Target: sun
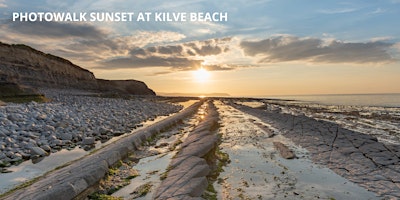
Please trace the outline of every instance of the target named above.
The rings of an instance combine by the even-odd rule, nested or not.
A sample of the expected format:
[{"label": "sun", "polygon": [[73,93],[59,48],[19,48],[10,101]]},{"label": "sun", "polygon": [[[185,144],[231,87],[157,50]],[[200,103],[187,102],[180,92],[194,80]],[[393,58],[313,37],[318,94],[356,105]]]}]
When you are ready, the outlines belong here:
[{"label": "sun", "polygon": [[207,70],[203,68],[201,68],[197,69],[199,70],[193,71],[193,76],[196,81],[201,82],[206,82],[208,81],[210,77],[210,73]]}]

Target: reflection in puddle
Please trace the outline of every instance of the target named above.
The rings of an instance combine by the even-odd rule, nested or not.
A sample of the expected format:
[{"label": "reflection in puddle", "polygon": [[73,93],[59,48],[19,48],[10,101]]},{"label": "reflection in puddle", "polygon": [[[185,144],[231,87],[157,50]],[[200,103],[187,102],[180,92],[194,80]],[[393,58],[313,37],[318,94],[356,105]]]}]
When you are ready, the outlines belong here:
[{"label": "reflection in puddle", "polygon": [[131,180],[130,184],[122,188],[116,192],[111,195],[117,197],[122,197],[125,199],[131,199],[132,193],[133,190],[147,183],[152,183],[152,189],[144,197],[134,198],[137,199],[149,199],[149,197],[153,196],[153,192],[157,186],[161,183],[160,177],[166,170],[171,159],[175,152],[170,152],[165,154],[153,156],[141,159],[139,163],[133,167],[141,175]]},{"label": "reflection in puddle", "polygon": [[[161,182],[161,180],[167,170],[171,160],[180,149],[180,141],[184,141],[188,135],[201,120],[205,113],[205,104],[202,105],[195,116],[185,119],[182,124],[175,127],[170,130],[160,134],[160,138],[156,141],[156,144],[147,147],[140,152],[142,153],[134,152],[139,154],[153,152],[159,152],[159,154],[147,157],[141,158],[138,163],[132,166],[132,168],[139,172],[139,176],[130,180],[130,184],[113,193],[112,196],[117,197],[121,197],[125,199],[151,199],[154,192]],[[151,184],[152,186],[148,193],[140,197],[134,196],[136,195],[133,191],[140,187],[141,187],[147,184]]]},{"label": "reflection in puddle", "polygon": [[0,174],[0,193],[3,193],[11,189],[17,185],[34,178],[42,175],[45,173],[74,160],[75,160],[89,153],[80,148],[76,148],[73,150],[66,150],[64,149],[58,152],[54,153],[47,157],[42,157],[42,161],[35,163],[31,160],[23,162],[17,166],[12,166],[7,170],[13,171],[10,173],[4,173]]}]

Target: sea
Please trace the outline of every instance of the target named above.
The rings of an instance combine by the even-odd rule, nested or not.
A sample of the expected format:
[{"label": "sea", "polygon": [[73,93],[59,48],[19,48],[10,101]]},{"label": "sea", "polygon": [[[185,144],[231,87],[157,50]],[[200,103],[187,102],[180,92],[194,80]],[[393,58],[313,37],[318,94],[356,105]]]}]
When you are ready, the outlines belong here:
[{"label": "sea", "polygon": [[266,96],[262,98],[280,99],[289,100],[294,100],[303,102],[324,104],[325,105],[334,105],[357,106],[366,106],[389,107],[400,107],[400,93],[392,93],[388,94],[338,94],[316,95],[297,95],[275,96]]}]

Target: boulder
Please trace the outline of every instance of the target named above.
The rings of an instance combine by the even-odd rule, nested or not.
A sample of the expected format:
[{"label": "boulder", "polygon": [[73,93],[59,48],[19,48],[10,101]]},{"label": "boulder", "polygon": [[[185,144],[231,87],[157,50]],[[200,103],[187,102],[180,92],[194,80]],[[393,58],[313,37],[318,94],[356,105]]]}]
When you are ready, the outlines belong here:
[{"label": "boulder", "polygon": [[286,159],[292,159],[296,157],[293,151],[288,148],[287,146],[280,142],[273,142],[274,147],[278,150],[281,156],[282,157]]}]

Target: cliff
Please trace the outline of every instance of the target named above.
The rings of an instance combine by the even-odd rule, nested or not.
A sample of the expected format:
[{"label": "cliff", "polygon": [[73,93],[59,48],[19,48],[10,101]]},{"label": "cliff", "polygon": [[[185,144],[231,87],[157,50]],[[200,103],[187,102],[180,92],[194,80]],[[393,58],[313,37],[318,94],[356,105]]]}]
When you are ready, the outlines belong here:
[{"label": "cliff", "polygon": [[[15,45],[11,45],[0,42],[0,85],[8,85],[17,84],[23,88],[29,87],[32,88],[52,88],[75,89],[87,90],[111,93],[138,95],[155,95],[154,91],[148,88],[146,84],[140,81],[132,80],[119,80],[115,81],[96,79],[93,73],[76,65],[69,61],[63,58],[41,52],[28,46],[19,44]],[[6,94],[6,91],[0,91],[0,95]]]}]

